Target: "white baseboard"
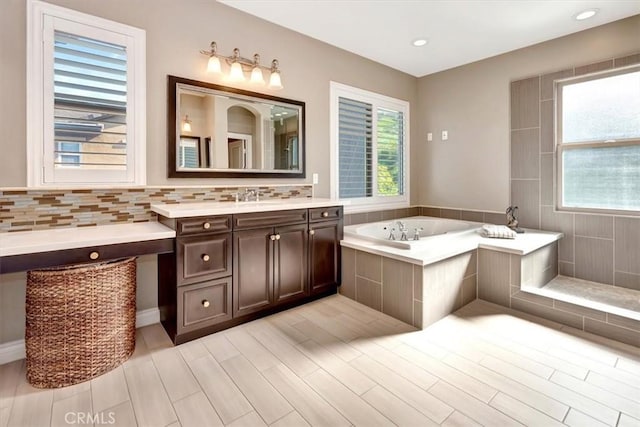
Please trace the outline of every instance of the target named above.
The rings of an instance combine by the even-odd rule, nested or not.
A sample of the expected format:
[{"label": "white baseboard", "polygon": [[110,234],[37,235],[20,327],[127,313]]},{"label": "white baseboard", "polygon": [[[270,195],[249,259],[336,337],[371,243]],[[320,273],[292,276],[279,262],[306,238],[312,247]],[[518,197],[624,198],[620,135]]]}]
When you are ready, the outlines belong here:
[{"label": "white baseboard", "polygon": [[[26,357],[24,340],[13,341],[4,343],[0,343],[0,365],[24,358]],[[160,322],[160,313],[157,307],[151,309],[143,310],[136,312],[136,327],[138,328],[154,324]]]},{"label": "white baseboard", "polygon": [[147,326],[160,322],[160,313],[158,308],[150,308],[152,309],[141,310],[136,313],[136,328]]}]

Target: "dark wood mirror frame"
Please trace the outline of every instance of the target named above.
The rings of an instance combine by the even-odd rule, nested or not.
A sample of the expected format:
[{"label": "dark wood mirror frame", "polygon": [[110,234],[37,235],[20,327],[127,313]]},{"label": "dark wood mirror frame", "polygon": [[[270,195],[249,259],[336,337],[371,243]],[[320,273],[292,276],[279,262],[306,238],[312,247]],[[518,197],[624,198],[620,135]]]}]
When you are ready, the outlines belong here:
[{"label": "dark wood mirror frame", "polygon": [[[290,178],[305,178],[306,163],[305,102],[293,100],[235,88],[199,81],[168,75],[167,131],[168,178]],[[184,84],[204,88],[266,100],[277,103],[292,104],[300,107],[299,149],[301,161],[300,172],[279,172],[272,170],[261,172],[253,170],[245,172],[237,170],[226,171],[222,170],[184,171],[177,170],[176,164],[177,152],[177,131],[176,127],[177,121],[177,98],[178,84]]]}]

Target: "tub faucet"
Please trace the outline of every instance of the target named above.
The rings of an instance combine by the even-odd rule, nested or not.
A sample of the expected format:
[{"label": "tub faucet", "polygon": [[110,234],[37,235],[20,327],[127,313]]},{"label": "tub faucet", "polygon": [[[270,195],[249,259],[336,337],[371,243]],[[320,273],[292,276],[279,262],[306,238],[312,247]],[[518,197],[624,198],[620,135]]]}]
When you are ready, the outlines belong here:
[{"label": "tub faucet", "polygon": [[398,227],[399,225],[399,230],[401,233],[400,241],[407,241],[408,239],[408,234],[407,236],[408,230],[405,225],[405,223],[401,221],[397,221]]}]

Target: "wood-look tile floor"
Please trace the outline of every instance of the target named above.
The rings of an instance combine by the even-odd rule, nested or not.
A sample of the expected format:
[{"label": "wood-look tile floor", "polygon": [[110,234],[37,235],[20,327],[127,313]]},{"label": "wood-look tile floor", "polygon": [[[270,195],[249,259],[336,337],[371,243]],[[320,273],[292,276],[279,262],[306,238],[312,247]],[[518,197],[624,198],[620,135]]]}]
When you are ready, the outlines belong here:
[{"label": "wood-look tile floor", "polygon": [[24,360],[0,366],[0,427],[11,426],[107,425],[172,426],[364,426],[388,425],[411,426],[512,426],[640,426],[640,349],[477,300],[422,332],[412,327],[337,295],[173,348],[160,324],[139,329],[135,354],[123,366],[89,382],[57,390],[37,390],[26,383]]}]

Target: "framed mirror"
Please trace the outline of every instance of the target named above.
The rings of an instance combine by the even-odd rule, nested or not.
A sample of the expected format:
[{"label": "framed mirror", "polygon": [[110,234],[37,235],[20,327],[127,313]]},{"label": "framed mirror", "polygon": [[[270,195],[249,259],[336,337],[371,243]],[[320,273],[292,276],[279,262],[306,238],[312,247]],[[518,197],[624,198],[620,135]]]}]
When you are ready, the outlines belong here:
[{"label": "framed mirror", "polygon": [[250,178],[305,178],[305,102],[297,101],[168,75],[168,128],[168,177],[173,178],[243,177]]}]

